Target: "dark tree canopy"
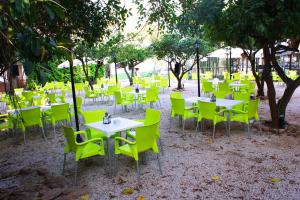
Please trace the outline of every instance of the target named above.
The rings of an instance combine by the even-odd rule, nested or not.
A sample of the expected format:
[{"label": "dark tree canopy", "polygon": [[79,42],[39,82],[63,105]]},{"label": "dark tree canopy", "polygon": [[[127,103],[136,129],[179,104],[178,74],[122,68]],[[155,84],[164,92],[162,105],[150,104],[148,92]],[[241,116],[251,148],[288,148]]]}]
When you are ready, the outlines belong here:
[{"label": "dark tree canopy", "polygon": [[[293,80],[288,77],[278,63],[276,58],[276,54],[286,51],[298,51],[300,36],[300,12],[299,14],[300,5],[297,0],[284,0],[280,1],[264,0],[265,1],[257,0],[252,1],[242,0],[229,1],[213,0],[203,0],[197,4],[194,15],[198,14],[199,24],[204,24],[204,29],[209,38],[218,42],[224,42],[232,46],[238,46],[245,49],[263,49],[265,66],[263,74],[263,78],[267,85],[269,102],[273,127],[278,128],[279,117],[284,118],[286,107],[294,91],[300,84],[300,78]],[[276,93],[272,79],[271,72],[274,69],[287,86],[283,96],[276,102]]]}]

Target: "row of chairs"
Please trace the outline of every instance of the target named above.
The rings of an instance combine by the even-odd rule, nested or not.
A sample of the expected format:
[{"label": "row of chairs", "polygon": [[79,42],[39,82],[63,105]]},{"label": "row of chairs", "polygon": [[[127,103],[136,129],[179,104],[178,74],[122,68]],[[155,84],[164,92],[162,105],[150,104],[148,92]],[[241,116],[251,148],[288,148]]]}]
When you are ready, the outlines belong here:
[{"label": "row of chairs", "polygon": [[[229,81],[219,82],[215,87],[213,83],[205,79],[203,79],[201,83],[202,87],[202,92],[205,94],[219,92],[229,95],[235,90],[234,88],[230,88],[230,83],[234,83],[231,81]],[[250,94],[254,94],[255,92],[255,82],[250,81],[246,80],[244,80],[240,81],[241,84],[245,84],[245,86],[241,86],[239,87],[239,91],[245,92]]]},{"label": "row of chairs", "polygon": [[[186,107],[184,98],[181,93],[177,92],[175,93],[171,93],[170,97],[171,103],[171,108],[170,129],[172,122],[172,118],[179,117],[183,120],[182,127],[184,133],[185,120],[197,118],[197,126],[196,130],[198,130],[198,125],[200,121],[202,125],[203,120],[208,120],[212,121],[214,126],[213,131],[213,139],[215,135],[215,125],[220,122],[224,122],[227,121],[227,117],[225,116],[224,112],[229,112],[223,108],[217,108],[215,102],[210,102],[198,101],[198,105],[194,106]],[[241,122],[247,124],[248,130],[249,134],[249,125],[252,119],[258,122],[259,118],[258,110],[259,104],[259,99],[251,100],[247,99],[249,101],[245,102],[243,107],[237,106],[230,110],[230,121]]]}]

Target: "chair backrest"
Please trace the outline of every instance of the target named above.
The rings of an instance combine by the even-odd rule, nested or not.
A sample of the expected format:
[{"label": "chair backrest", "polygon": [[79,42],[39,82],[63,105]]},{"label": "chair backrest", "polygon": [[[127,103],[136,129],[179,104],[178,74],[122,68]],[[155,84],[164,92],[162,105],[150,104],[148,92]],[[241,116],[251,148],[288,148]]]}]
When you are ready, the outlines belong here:
[{"label": "chair backrest", "polygon": [[173,92],[170,94],[170,98],[183,98],[183,96],[181,92]]},{"label": "chair backrest", "polygon": [[218,87],[219,91],[225,91],[226,92],[230,91],[230,89],[229,85],[227,81],[222,82],[218,83]]},{"label": "chair backrest", "polygon": [[167,88],[168,86],[168,79],[166,78],[161,78],[160,81],[160,86],[163,88]]},{"label": "chair backrest", "polygon": [[85,93],[88,94],[90,93],[90,91],[87,85],[83,85],[85,86],[83,88]]},{"label": "chair backrest", "polygon": [[45,100],[43,96],[39,96],[41,97],[37,97],[33,99],[33,104],[36,106],[40,106],[45,104]]},{"label": "chair backrest", "polygon": [[204,93],[212,92],[213,91],[213,87],[212,82],[204,81],[202,83]]},{"label": "chair backrest", "polygon": [[250,98],[250,93],[246,92],[234,92],[233,95],[233,99],[236,100],[241,100],[245,102],[243,103],[248,103]]},{"label": "chair backrest", "polygon": [[198,106],[199,114],[200,116],[201,114],[202,118],[210,120],[214,120],[214,119],[216,112],[216,103],[214,102],[210,102],[198,101]]},{"label": "chair backrest", "polygon": [[108,95],[114,95],[114,93],[116,90],[117,86],[115,85],[112,85],[108,86]]},{"label": "chair backrest", "polygon": [[56,97],[55,93],[49,93],[48,92],[47,97],[51,103],[57,103],[56,98]]},{"label": "chair backrest", "polygon": [[69,120],[70,119],[69,108],[69,104],[67,103],[63,104],[57,105],[52,105],[51,108],[52,112],[52,116],[54,117],[56,121],[64,120],[65,119]]},{"label": "chair backrest", "polygon": [[248,106],[248,118],[251,119],[253,118],[257,120],[259,119],[258,109],[260,100],[258,99],[260,98],[258,98],[254,100],[250,100]]},{"label": "chair backrest", "polygon": [[146,91],[146,100],[149,102],[153,102],[157,100],[158,98],[158,94],[156,89],[155,88],[151,88],[147,90]]},{"label": "chair backrest", "polygon": [[64,136],[66,139],[65,153],[74,152],[74,153],[76,152],[77,146],[75,142],[76,139],[73,128],[71,127],[67,127],[63,126],[64,132]]},{"label": "chair backrest", "polygon": [[42,124],[41,117],[41,111],[39,107],[36,107],[36,108],[25,110],[21,110],[21,115],[24,126],[42,125],[40,124]]},{"label": "chair backrest", "polygon": [[115,100],[115,104],[122,104],[122,96],[120,91],[114,91]]},{"label": "chair backrest", "polygon": [[91,123],[95,122],[100,121],[102,120],[106,112],[106,110],[102,109],[97,110],[85,111],[83,112],[84,122],[87,123]]},{"label": "chair backrest", "polygon": [[149,108],[146,109],[145,118],[144,125],[146,125],[156,123],[160,121],[161,117],[161,112],[158,110],[153,109]]},{"label": "chair backrest", "polygon": [[132,92],[133,90],[134,89],[130,86],[128,86],[121,88],[121,91],[124,92]]},{"label": "chair backrest", "polygon": [[137,151],[140,152],[146,151],[151,149],[155,152],[158,152],[158,149],[156,143],[156,136],[157,138],[156,132],[158,128],[159,124],[159,123],[160,122],[156,123],[140,127],[136,128],[136,137]]},{"label": "chair backrest", "polygon": [[171,104],[173,115],[178,115],[182,116],[184,115],[185,107],[185,100],[182,98],[171,98]]},{"label": "chair backrest", "polygon": [[214,96],[215,94],[216,98],[219,98],[224,99],[226,97],[227,93],[227,91],[214,91]]},{"label": "chair backrest", "polygon": [[31,91],[24,91],[23,90],[22,95],[25,99],[25,101],[32,101],[33,92]]},{"label": "chair backrest", "polygon": [[76,96],[76,107],[81,109],[82,105],[82,97],[78,96]]}]

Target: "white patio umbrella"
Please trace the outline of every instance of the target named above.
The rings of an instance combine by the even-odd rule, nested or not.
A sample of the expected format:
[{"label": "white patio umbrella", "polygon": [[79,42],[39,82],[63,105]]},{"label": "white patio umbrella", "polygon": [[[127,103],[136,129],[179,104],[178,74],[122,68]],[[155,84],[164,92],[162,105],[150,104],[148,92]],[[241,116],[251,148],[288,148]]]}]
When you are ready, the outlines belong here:
[{"label": "white patio umbrella", "polygon": [[[64,68],[69,68],[70,66],[70,65],[69,61],[64,61],[64,62],[58,65],[58,67],[59,69]],[[82,64],[80,60],[78,59],[74,59],[73,61],[73,65],[74,67],[77,66],[81,66]],[[92,60],[89,58],[87,58],[88,62],[86,63],[89,64],[96,64],[96,61]],[[87,59],[84,57],[83,58],[84,61]]]},{"label": "white patio umbrella", "polygon": [[[226,51],[226,48],[223,48],[216,50],[210,53],[209,53],[207,57],[214,57],[221,58],[225,58],[229,57],[229,51]],[[240,48],[231,48],[231,58],[239,58],[243,57],[241,55],[243,52],[244,51]]]}]

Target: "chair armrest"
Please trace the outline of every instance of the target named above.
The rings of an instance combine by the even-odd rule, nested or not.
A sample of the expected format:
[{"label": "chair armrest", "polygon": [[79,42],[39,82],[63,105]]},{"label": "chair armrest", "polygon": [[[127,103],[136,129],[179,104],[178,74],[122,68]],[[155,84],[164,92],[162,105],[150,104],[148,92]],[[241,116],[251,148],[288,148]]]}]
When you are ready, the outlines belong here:
[{"label": "chair armrest", "polygon": [[122,141],[130,145],[133,145],[137,143],[135,141],[133,142],[130,141],[125,139],[126,138],[118,137],[113,138],[115,139],[115,144],[119,142],[117,141]]},{"label": "chair armrest", "polygon": [[219,115],[223,114],[225,114],[223,113],[228,111],[228,109],[223,109],[219,110],[218,112],[215,112]]},{"label": "chair armrest", "polygon": [[80,143],[77,143],[77,141],[75,141],[76,145],[77,145],[81,146],[86,144],[89,143],[99,141],[101,141],[99,142],[103,144],[103,139],[101,138],[94,138]]},{"label": "chair armrest", "polygon": [[247,112],[245,111],[233,109],[231,111],[235,113],[242,114],[247,114]]},{"label": "chair armrest", "polygon": [[184,108],[186,110],[190,110],[195,108],[196,107],[198,106],[189,106]]}]

